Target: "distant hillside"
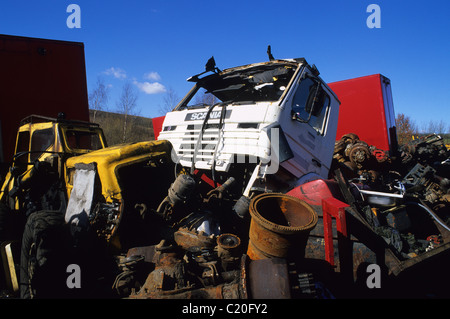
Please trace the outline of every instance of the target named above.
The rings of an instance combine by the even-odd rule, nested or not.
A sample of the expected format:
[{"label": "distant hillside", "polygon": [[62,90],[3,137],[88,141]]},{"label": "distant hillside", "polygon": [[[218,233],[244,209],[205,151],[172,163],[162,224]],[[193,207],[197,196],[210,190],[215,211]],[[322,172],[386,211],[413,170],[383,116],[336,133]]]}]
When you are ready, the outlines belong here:
[{"label": "distant hillside", "polygon": [[125,118],[123,114],[113,113],[114,112],[97,111],[94,118],[94,110],[89,110],[90,114],[90,121],[97,123],[101,126],[105,134],[109,146],[120,144],[124,142],[136,142],[154,140],[154,136],[152,119],[138,116],[129,115],[127,118],[126,133],[124,138],[124,126]]}]

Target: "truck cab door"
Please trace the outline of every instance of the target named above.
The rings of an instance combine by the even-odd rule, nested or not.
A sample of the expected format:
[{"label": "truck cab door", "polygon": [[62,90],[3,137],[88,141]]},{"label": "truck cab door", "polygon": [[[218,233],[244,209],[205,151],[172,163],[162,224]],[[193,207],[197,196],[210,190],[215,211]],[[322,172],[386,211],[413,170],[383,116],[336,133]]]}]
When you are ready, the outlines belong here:
[{"label": "truck cab door", "polygon": [[[27,170],[27,166],[29,161],[29,151],[30,135],[29,131],[23,131],[18,133],[16,143],[16,150],[15,154],[18,155],[14,160],[11,167],[8,172],[3,182],[0,194],[0,201],[4,202],[6,197],[7,198],[9,193],[12,189],[16,183],[16,178]],[[8,203],[12,208],[16,204],[12,201]]]},{"label": "truck cab door", "polygon": [[30,143],[31,138],[30,135],[30,131],[26,130],[18,132],[16,144],[16,149],[15,151],[16,157],[13,164],[17,172],[17,174],[21,174],[26,171],[28,164],[30,161],[29,157]]},{"label": "truck cab door", "polygon": [[[328,121],[330,105],[332,100],[326,86],[324,86],[321,80],[311,74],[306,68],[293,88],[293,92],[287,98],[279,121],[291,149],[294,155],[290,160],[281,163],[281,166],[287,170],[297,178],[301,178],[307,174],[317,176],[324,178],[328,177],[329,164],[326,157],[329,156],[330,163],[332,154],[328,154],[324,148],[331,146],[323,143]],[[330,149],[334,150],[334,139]]]}]

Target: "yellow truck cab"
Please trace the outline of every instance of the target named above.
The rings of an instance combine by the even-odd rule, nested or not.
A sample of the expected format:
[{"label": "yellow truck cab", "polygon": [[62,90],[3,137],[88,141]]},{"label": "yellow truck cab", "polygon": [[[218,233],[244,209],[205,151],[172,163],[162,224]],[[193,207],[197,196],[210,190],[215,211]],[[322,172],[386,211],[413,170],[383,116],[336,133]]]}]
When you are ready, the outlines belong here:
[{"label": "yellow truck cab", "polygon": [[[79,247],[78,239],[84,235],[73,235],[87,230],[97,238],[94,242],[117,253],[149,240],[159,234],[152,212],[167,194],[167,190],[174,178],[174,167],[171,157],[172,145],[167,141],[148,141],[118,145],[107,147],[103,132],[97,124],[36,116],[30,116],[22,121],[18,131],[15,154],[12,165],[2,186],[0,198],[0,248],[3,270],[6,280],[6,289],[23,298],[60,297],[61,287],[65,291],[66,266],[73,263],[74,247]],[[147,230],[150,223],[154,231]],[[94,259],[103,254],[94,254]],[[0,290],[4,289],[0,280]],[[93,264],[101,265],[100,261]],[[52,258],[57,253],[58,257]]]},{"label": "yellow truck cab", "polygon": [[15,154],[9,170],[3,180],[0,195],[0,249],[2,262],[0,266],[3,280],[0,281],[1,290],[17,295],[21,289],[20,284],[25,280],[25,286],[29,286],[31,278],[19,276],[20,270],[24,270],[28,274],[29,258],[23,260],[20,256],[25,244],[28,250],[37,239],[28,235],[32,233],[40,233],[36,229],[53,225],[61,220],[68,199],[64,180],[66,168],[66,162],[68,158],[105,148],[107,146],[102,129],[96,124],[80,121],[66,120],[63,114],[59,114],[57,118],[52,118],[35,115],[28,116],[20,122],[16,140]]},{"label": "yellow truck cab", "polygon": [[171,160],[172,145],[167,141],[144,141],[141,142],[117,145],[69,158],[66,163],[66,180],[65,185],[69,199],[65,216],[66,223],[93,230],[103,243],[107,244],[109,248],[116,252],[126,248],[141,237],[147,237],[142,233],[149,233],[145,230],[140,231],[143,225],[145,214],[156,207],[167,194],[167,190],[174,178],[174,166]]},{"label": "yellow truck cab", "polygon": [[0,202],[8,201],[11,209],[20,209],[20,204],[17,197],[18,193],[14,189],[19,187],[35,174],[36,162],[46,162],[58,172],[59,176],[63,176],[64,170],[65,160],[70,157],[83,154],[95,150],[103,148],[107,146],[103,132],[100,127],[96,124],[86,122],[66,120],[62,114],[57,118],[51,118],[34,115],[30,115],[21,121],[17,136],[15,153],[11,167],[5,178],[0,195]]}]

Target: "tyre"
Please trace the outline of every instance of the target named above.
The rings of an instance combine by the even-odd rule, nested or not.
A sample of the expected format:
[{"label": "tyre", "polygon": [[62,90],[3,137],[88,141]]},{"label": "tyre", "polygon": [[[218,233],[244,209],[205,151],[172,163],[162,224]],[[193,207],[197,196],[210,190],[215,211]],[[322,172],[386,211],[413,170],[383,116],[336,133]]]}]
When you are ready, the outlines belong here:
[{"label": "tyre", "polygon": [[70,247],[70,238],[64,220],[64,215],[58,211],[38,211],[30,215],[26,222],[23,234],[21,250],[20,271],[20,297],[28,299],[31,298],[65,298],[67,289],[66,283],[67,275],[66,271],[68,254]]}]

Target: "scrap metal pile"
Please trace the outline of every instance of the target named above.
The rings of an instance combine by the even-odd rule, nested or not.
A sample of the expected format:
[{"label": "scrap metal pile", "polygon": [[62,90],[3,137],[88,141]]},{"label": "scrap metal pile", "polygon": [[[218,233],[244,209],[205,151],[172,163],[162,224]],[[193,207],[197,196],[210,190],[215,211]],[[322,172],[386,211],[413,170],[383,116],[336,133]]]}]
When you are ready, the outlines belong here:
[{"label": "scrap metal pile", "polygon": [[405,259],[416,257],[422,253],[433,249],[444,243],[449,235],[450,226],[450,152],[446,147],[441,136],[434,134],[422,137],[400,146],[397,153],[392,155],[360,140],[356,134],[346,134],[336,142],[333,159],[347,180],[350,190],[354,197],[359,212],[369,224],[375,232],[379,235]]},{"label": "scrap metal pile", "polygon": [[317,215],[310,207],[299,200],[284,194],[270,193],[263,193],[255,197],[246,216],[233,215],[233,203],[228,192],[235,181],[230,177],[225,183],[209,191],[204,198],[193,175],[180,174],[168,190],[168,194],[154,212],[162,221],[159,228],[161,241],[157,244],[130,248],[125,256],[119,256],[118,265],[122,271],[116,277],[113,287],[118,296],[136,299],[193,299],[289,298],[303,296],[313,296],[307,274],[296,272],[295,258],[291,257],[292,250],[304,248],[309,232],[317,225]]}]

